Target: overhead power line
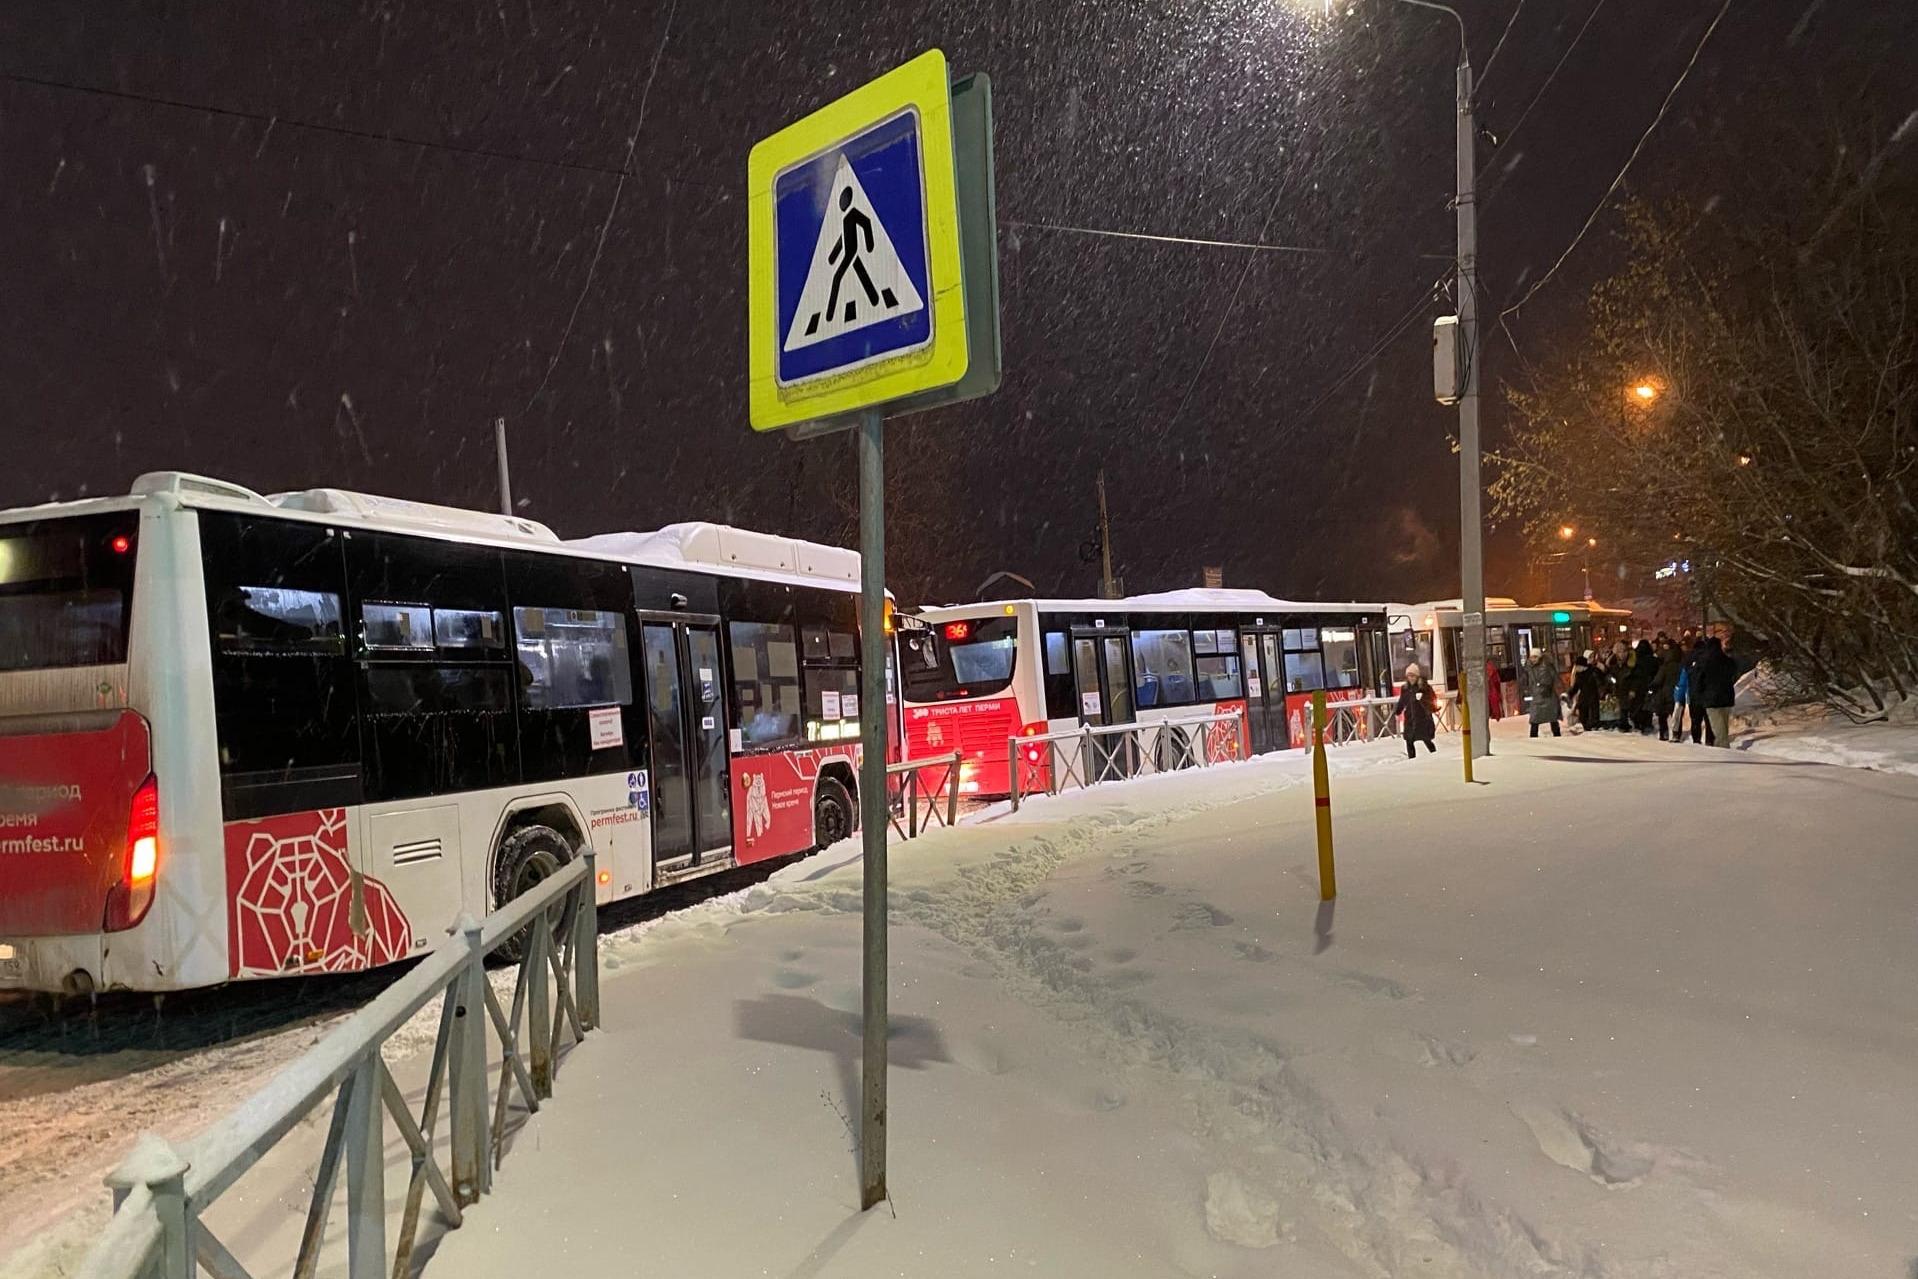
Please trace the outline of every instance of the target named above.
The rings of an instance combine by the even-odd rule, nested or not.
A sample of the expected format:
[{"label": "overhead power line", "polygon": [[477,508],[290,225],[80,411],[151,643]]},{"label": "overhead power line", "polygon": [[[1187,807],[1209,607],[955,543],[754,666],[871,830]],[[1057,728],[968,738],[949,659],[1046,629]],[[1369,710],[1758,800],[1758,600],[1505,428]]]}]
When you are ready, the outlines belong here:
[{"label": "overhead power line", "polygon": [[1525,5],[1526,0],[1518,0],[1513,12],[1479,75],[1478,79],[1481,86],[1489,75],[1495,62]]},{"label": "overhead power line", "polygon": [[1518,311],[1547,283],[1551,280],[1580,244],[1627,175],[1655,130],[1667,114],[1672,103],[1698,61],[1703,49],[1732,5],[1733,0],[1725,0],[1720,9],[1702,35],[1689,60],[1672,85],[1655,116],[1639,139],[1629,156],[1571,242],[1542,277],[1534,283],[1516,303],[1500,312],[1500,321]]}]

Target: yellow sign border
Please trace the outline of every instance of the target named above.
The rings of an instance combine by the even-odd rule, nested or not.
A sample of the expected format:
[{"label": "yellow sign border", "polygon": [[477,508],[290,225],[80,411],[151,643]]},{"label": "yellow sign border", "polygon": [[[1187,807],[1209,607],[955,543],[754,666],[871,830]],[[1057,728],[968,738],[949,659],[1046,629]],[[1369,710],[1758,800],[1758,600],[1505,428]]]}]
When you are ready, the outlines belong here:
[{"label": "yellow sign border", "polygon": [[[969,358],[947,62],[942,50],[931,49],[754,145],[748,160],[749,346],[749,414],[754,431],[771,431],[803,422],[834,418],[956,382],[967,373]],[[836,148],[852,137],[908,109],[917,112],[926,219],[931,342],[917,350],[794,386],[779,386],[776,375],[778,328],[775,275],[774,183],[781,172]]]}]

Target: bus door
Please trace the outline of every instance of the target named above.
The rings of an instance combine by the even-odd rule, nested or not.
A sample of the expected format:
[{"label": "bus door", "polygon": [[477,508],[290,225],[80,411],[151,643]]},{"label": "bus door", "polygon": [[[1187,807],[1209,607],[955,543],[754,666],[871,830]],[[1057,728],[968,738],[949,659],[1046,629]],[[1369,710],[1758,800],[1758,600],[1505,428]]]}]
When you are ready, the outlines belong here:
[{"label": "bus door", "polygon": [[1262,753],[1286,749],[1289,743],[1286,717],[1284,672],[1279,630],[1247,628],[1241,631],[1240,642],[1245,682],[1248,724],[1253,753]]},{"label": "bus door", "polygon": [[[1101,629],[1075,629],[1073,633],[1073,663],[1080,721],[1086,725],[1102,726],[1134,723],[1135,719],[1134,684],[1129,631]],[[1137,770],[1138,751],[1128,734],[1111,734],[1094,738],[1084,765],[1088,780],[1128,776]]]},{"label": "bus door", "polygon": [[651,768],[652,845],[655,873],[674,874],[725,859],[732,851],[730,760],[717,618],[642,614],[642,641]]}]

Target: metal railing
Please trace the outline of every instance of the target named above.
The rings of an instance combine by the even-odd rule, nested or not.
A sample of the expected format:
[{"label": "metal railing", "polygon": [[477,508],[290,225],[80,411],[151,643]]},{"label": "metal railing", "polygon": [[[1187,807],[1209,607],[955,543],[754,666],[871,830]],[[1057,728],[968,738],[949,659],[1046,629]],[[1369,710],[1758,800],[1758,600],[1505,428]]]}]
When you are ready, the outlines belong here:
[{"label": "metal railing", "polygon": [[[1395,697],[1375,697],[1333,702],[1327,704],[1326,743],[1336,745],[1402,736],[1402,726],[1393,711],[1399,700]],[[1439,703],[1436,722],[1439,731],[1457,732],[1457,697],[1454,692],[1437,692]]]},{"label": "metal railing", "polygon": [[1008,736],[1008,770],[1011,806],[1016,812],[1026,794],[1052,794],[1121,779],[1207,766],[1225,760],[1244,759],[1247,753],[1244,710],[1236,709],[1227,712],[1155,721],[1103,726],[1084,726],[1029,736]]},{"label": "metal railing", "polygon": [[[150,1132],[106,1181],[114,1195],[115,1213],[78,1271],[80,1279],[192,1279],[202,1268],[217,1279],[252,1279],[248,1270],[208,1228],[202,1214],[330,1094],[336,1097],[292,1273],[295,1279],[313,1279],[343,1164],[346,1178],[346,1274],[349,1279],[403,1279],[410,1271],[425,1191],[430,1191],[450,1228],[488,1190],[506,1147],[510,1090],[516,1088],[529,1114],[549,1097],[567,1031],[575,1044],[600,1023],[595,859],[590,851],[478,923],[465,914],[444,942],[221,1121],[178,1150]],[[416,1118],[383,1059],[382,1046],[401,1026],[443,993],[439,1025],[420,1116]],[[387,1245],[383,1110],[389,1116],[411,1155],[411,1173],[390,1260]],[[525,932],[509,1014],[487,978],[485,959]],[[444,1094],[450,1119],[450,1178],[436,1158],[434,1136]],[[497,1092],[491,1088],[487,1029],[490,1024],[501,1055]],[[530,1042],[521,1051],[522,1022]],[[555,915],[566,925],[556,938]]]},{"label": "metal railing", "polygon": [[[957,750],[950,755],[888,764],[886,771],[890,787],[892,777],[903,777],[891,795],[893,801],[889,818],[893,831],[905,839],[910,839],[935,826],[951,827],[956,824],[962,753]],[[936,779],[929,785],[925,778],[932,773]],[[944,812],[939,810],[943,794]]]}]

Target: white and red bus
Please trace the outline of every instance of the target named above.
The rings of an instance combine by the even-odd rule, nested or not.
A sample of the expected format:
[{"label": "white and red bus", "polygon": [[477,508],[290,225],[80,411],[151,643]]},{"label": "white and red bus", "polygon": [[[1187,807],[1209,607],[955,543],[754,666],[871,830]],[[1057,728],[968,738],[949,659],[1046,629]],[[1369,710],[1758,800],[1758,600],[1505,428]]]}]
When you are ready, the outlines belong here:
[{"label": "white and red bus", "polygon": [[[1523,606],[1506,597],[1488,597],[1485,617],[1487,662],[1498,670],[1502,688],[1501,704],[1509,716],[1530,711],[1522,692],[1522,672],[1534,650],[1543,650],[1568,682],[1575,655],[1610,644],[1626,631],[1632,612],[1582,601]],[[1417,662],[1436,688],[1452,692],[1462,644],[1462,602],[1456,598],[1409,605],[1387,605],[1394,679],[1402,679],[1407,664]]]},{"label": "white and red bus", "polygon": [[1190,589],[1116,599],[1021,599],[925,609],[915,615],[922,626],[900,631],[898,665],[907,758],[962,752],[962,792],[983,797],[1009,793],[1008,738],[1076,727],[1162,720],[1244,708],[1249,751],[1264,752],[1306,745],[1305,709],[1313,691],[1325,690],[1333,699],[1371,696],[1386,678],[1385,610],[1382,604],[1292,602],[1250,590]]},{"label": "white and red bus", "polygon": [[859,702],[856,553],[703,523],[564,543],[535,521],[319,489],[269,498],[224,482],[163,472],[140,477],[131,494],[0,513],[0,989],[165,991],[255,977],[364,969],[428,950],[463,911],[480,916],[590,847],[596,853],[600,901],[829,843],[854,828]]}]

